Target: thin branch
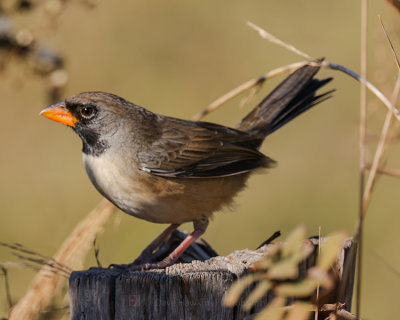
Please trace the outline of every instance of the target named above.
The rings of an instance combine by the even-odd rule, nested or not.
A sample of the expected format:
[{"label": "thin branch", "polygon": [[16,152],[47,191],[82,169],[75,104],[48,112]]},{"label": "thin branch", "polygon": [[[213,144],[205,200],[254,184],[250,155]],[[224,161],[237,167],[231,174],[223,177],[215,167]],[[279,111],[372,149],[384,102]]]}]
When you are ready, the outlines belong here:
[{"label": "thin branch", "polygon": [[379,261],[394,274],[399,278],[400,278],[400,271],[397,269],[382,257],[382,256],[375,252],[371,252],[376,256],[377,259],[375,260]]},{"label": "thin branch", "polygon": [[[199,121],[205,116],[214,111],[232,99],[249,89],[264,82],[268,79],[276,76],[288,71],[293,71],[307,64],[312,65],[317,62],[301,61],[277,68],[262,75],[256,78],[249,80],[235,88],[214,101],[206,108],[197,114],[192,119],[195,121]],[[323,61],[321,63],[321,67],[340,71],[346,74],[360,82],[365,84],[368,90],[374,94],[388,109],[392,111],[396,119],[400,121],[400,111],[394,107],[394,106],[386,96],[370,82],[364,79],[359,75],[353,71],[341,65],[335,63]]]},{"label": "thin branch", "polygon": [[[94,239],[102,230],[104,225],[108,220],[115,210],[115,206],[104,199],[99,204],[87,217],[78,224],[68,238],[64,242],[58,250],[53,259],[63,265],[67,265],[72,269],[82,268],[84,259],[90,249]],[[47,308],[55,293],[59,291],[65,283],[65,279],[55,275],[48,277],[46,268],[43,268],[34,278],[29,289],[13,308],[9,319],[29,319],[37,317],[39,311]]]},{"label": "thin branch", "polygon": [[99,259],[99,253],[100,249],[97,246],[97,238],[96,236],[93,242],[94,252],[94,253],[97,265],[100,268],[102,268],[102,265]]},{"label": "thin branch", "polygon": [[301,51],[292,45],[288,44],[269,33],[267,31],[260,27],[248,21],[247,24],[252,28],[257,31],[262,38],[283,47],[288,50],[309,60],[315,60],[315,58],[313,58],[309,55]]},{"label": "thin branch", "polygon": [[[378,169],[377,167],[377,172],[383,174],[391,176],[396,178],[400,178],[400,169],[391,168],[387,167],[379,167]],[[371,169],[372,165],[371,163],[367,163],[366,166],[367,169]]]},{"label": "thin branch", "polygon": [[[398,120],[400,120],[400,111],[396,109],[384,95],[374,86],[366,80],[366,75],[360,77],[359,75],[352,71],[340,65],[332,63],[324,62],[321,65],[329,68],[342,71],[361,82],[364,85],[382,101],[395,115]],[[312,58],[307,54],[288,44],[273,36],[265,30],[260,27],[250,23],[253,28],[259,33],[261,37],[279,45],[306,58],[310,60],[316,60]],[[365,7],[361,10],[365,11],[362,13],[364,21],[362,21],[362,25],[361,27],[363,33],[365,31],[364,39],[361,47],[364,48],[364,57],[361,58],[366,60],[366,42],[367,20],[367,11],[366,0],[365,1]]]},{"label": "thin branch", "polygon": [[230,91],[214,101],[206,108],[194,116],[192,120],[197,121],[201,119],[205,116],[214,111],[227,102],[244,92],[254,87],[263,83],[268,79],[276,76],[288,71],[293,71],[305,65],[310,64],[306,60],[301,62],[293,63],[273,70],[265,73],[259,77],[249,80]]},{"label": "thin branch", "polygon": [[338,64],[323,61],[321,66],[335,70],[341,71],[345,73],[355,79],[361,83],[365,84],[365,85],[369,91],[373,93],[390,111],[392,111],[396,119],[400,121],[400,112],[390,101],[384,94],[371,83],[353,71],[342,66]]},{"label": "thin branch", "polygon": [[29,264],[30,268],[34,265],[36,265],[33,270],[37,270],[39,268],[36,266],[43,267],[49,267],[50,272],[59,274],[65,277],[69,277],[70,273],[71,273],[72,269],[67,266],[60,263],[53,258],[34,251],[23,246],[23,245],[16,243],[12,244],[0,242],[0,246],[2,246],[12,250],[12,254],[24,261],[27,261],[34,264]]},{"label": "thin branch", "polygon": [[391,50],[394,56],[395,61],[399,70],[400,70],[400,63],[399,58],[394,47],[392,42],[388,34],[381,18],[381,16],[379,16],[380,22],[383,30],[391,48]]},{"label": "thin branch", "polygon": [[[388,111],[385,118],[384,124],[382,128],[380,137],[374,157],[370,170],[371,170],[368,179],[367,183],[365,188],[363,201],[365,209],[368,206],[376,179],[379,166],[388,140],[388,135],[393,115],[391,111]],[[393,94],[392,101],[393,105],[398,98],[400,91],[400,71],[396,81],[395,88]]]},{"label": "thin branch", "polygon": [[8,276],[8,271],[5,267],[0,265],[0,269],[2,272],[4,277],[5,287],[7,301],[8,305],[8,309],[11,310],[12,306],[13,307],[11,295]]},{"label": "thin branch", "polygon": [[[364,208],[366,209],[368,205],[376,179],[378,167],[380,163],[387,143],[390,126],[393,114],[389,110],[386,115],[386,116],[377,147],[371,169],[368,179],[367,184],[365,188],[363,201],[364,203]],[[389,44],[399,71],[394,90],[391,99],[391,104],[395,105],[399,95],[400,91],[400,63],[397,55],[391,40],[380,17],[380,22],[384,33],[387,39]]]},{"label": "thin branch", "polygon": [[[318,256],[320,259],[321,253],[321,226],[319,226],[318,231]],[[316,301],[319,301],[320,285],[320,284],[318,281],[316,292]],[[319,316],[319,312],[318,307],[314,315],[314,319],[317,320],[318,320]]]},{"label": "thin branch", "polygon": [[[366,98],[367,88],[365,83],[361,81],[360,94],[360,126],[359,149],[359,167],[360,171],[359,192],[359,217],[355,235],[356,243],[358,247],[357,266],[356,300],[356,317],[359,318],[361,313],[361,292],[362,276],[363,230],[363,224],[365,213],[364,200],[365,171],[366,137]],[[361,76],[363,79],[367,79],[367,5],[367,0],[361,0],[361,72]]]},{"label": "thin branch", "polygon": [[264,246],[267,245],[271,244],[272,242],[273,241],[280,236],[281,236],[281,232],[279,231],[277,231],[273,233],[269,238],[259,245],[256,249],[259,249]]},{"label": "thin branch", "polygon": [[[259,77],[249,80],[230,91],[214,101],[202,111],[198,113],[192,118],[194,121],[198,121],[224,104],[242,93],[250,89],[263,84],[268,79],[288,71],[293,71],[307,64],[311,65],[316,64],[320,65],[322,67],[340,71],[350,76],[366,86],[366,88],[374,94],[388,109],[392,111],[396,119],[400,121],[400,111],[394,107],[387,97],[371,83],[353,71],[341,65],[330,62],[303,61],[301,62],[293,63],[273,70],[265,73]],[[251,23],[248,24],[258,31],[261,36],[267,39],[303,56],[307,57],[307,59],[312,59],[310,56],[293,47],[296,50],[292,50],[291,46],[286,44],[282,41],[271,35],[263,29]]]}]

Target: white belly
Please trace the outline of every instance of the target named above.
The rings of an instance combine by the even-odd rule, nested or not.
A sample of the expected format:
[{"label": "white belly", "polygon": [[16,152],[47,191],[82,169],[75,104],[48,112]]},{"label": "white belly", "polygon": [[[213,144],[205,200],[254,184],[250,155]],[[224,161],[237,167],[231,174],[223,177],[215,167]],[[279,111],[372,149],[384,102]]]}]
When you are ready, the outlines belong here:
[{"label": "white belly", "polygon": [[148,221],[159,223],[181,223],[199,220],[207,218],[222,207],[230,204],[233,198],[245,185],[248,174],[214,179],[215,178],[206,179],[166,178],[155,176],[134,167],[127,167],[127,163],[119,163],[117,157],[113,157],[113,153],[109,151],[104,153],[99,157],[92,156],[83,154],[83,158],[86,170],[92,182],[100,193],[123,211],[129,214]]},{"label": "white belly", "polygon": [[114,157],[105,153],[101,157],[97,157],[83,154],[83,160],[88,176],[96,188],[100,193],[123,211],[131,215],[147,220],[158,222],[159,219],[145,212],[146,203],[153,200],[150,199],[148,194],[142,190],[137,182],[140,178],[133,175],[136,170],[124,167],[127,165],[119,165]]}]

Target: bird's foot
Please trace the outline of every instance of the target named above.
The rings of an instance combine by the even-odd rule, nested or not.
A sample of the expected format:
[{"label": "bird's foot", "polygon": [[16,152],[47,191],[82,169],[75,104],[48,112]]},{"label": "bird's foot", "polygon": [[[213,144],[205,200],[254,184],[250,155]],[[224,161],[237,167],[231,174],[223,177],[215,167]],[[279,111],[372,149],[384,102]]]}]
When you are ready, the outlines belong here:
[{"label": "bird's foot", "polygon": [[159,250],[154,253],[146,249],[142,251],[139,257],[135,259],[132,263],[126,264],[113,264],[109,265],[109,268],[117,269],[119,270],[140,271],[154,269],[162,269],[173,264],[173,260],[166,258],[160,261],[157,260],[164,254],[166,250]]},{"label": "bird's foot", "polygon": [[163,269],[173,264],[173,261],[169,261],[165,259],[159,262],[149,263],[138,264],[136,263],[137,259],[135,261],[129,264],[112,264],[108,267],[110,268],[123,271],[142,271],[154,269]]},{"label": "bird's foot", "polygon": [[154,248],[153,243],[145,249],[137,259],[130,264],[121,264],[123,265],[113,264],[108,267],[117,269],[133,271],[140,271],[154,269],[163,269],[174,264],[184,251],[197,239],[203,234],[207,225],[202,228],[196,227],[195,224],[195,229],[190,235],[186,236],[182,242],[166,257],[162,259],[163,255],[168,251],[166,246],[162,246],[158,248],[158,250],[154,252]]}]

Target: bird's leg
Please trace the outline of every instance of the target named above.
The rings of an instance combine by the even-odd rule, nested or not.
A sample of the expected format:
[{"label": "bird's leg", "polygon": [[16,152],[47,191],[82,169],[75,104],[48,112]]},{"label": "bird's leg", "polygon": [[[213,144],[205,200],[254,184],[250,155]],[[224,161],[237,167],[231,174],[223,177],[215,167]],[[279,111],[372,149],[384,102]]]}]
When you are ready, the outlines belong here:
[{"label": "bird's leg", "polygon": [[171,265],[174,264],[181,254],[197,239],[205,232],[208,225],[208,218],[203,221],[194,221],[194,231],[184,239],[174,251],[168,256],[159,262],[153,263],[147,263],[140,265],[133,265],[128,266],[128,270],[139,270],[158,269],[162,269]]},{"label": "bird's leg", "polygon": [[135,259],[132,263],[128,264],[111,264],[110,263],[109,268],[125,269],[131,269],[133,265],[134,266],[138,266],[143,265],[143,264],[152,262],[153,253],[161,244],[174,230],[178,228],[180,224],[172,224],[169,226],[158,236],[142,251],[139,257]]},{"label": "bird's leg", "polygon": [[135,265],[140,265],[146,263],[152,262],[151,260],[153,253],[170,234],[179,227],[180,224],[171,224],[144,249],[138,258],[134,260],[132,264]]}]

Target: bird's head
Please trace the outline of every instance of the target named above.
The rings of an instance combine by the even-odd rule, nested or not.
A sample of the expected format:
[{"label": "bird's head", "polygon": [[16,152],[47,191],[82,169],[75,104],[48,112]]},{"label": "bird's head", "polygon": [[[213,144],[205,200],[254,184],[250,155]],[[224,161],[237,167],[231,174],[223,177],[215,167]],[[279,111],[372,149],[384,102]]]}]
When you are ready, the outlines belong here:
[{"label": "bird's head", "polygon": [[[83,152],[87,154],[97,155],[102,153],[111,145],[117,146],[116,141],[125,141],[127,132],[131,131],[134,137],[135,128],[132,128],[132,119],[136,119],[135,123],[140,123],[140,119],[145,111],[141,108],[129,102],[118,96],[103,92],[84,92],[73,96],[65,100],[54,104],[42,110],[40,114],[51,120],[62,123],[72,128],[80,137],[83,143]],[[125,136],[122,140],[121,135]]]}]

